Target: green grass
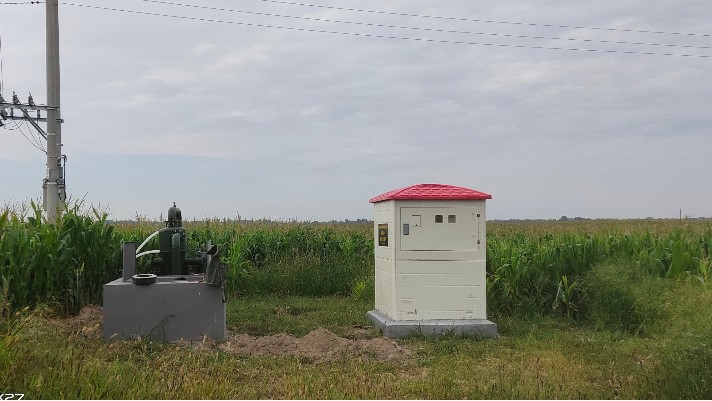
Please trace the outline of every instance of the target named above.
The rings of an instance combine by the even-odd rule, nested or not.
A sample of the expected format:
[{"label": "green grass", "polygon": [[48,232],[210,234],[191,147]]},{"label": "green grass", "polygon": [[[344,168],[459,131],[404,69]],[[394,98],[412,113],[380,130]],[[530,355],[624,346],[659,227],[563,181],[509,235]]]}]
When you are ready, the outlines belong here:
[{"label": "green grass", "polygon": [[[23,312],[0,325],[0,372],[0,389],[23,393],[29,398],[393,398],[405,399],[504,398],[672,398],[712,398],[712,316],[706,306],[712,304],[712,291],[694,278],[662,279],[654,289],[645,290],[649,283],[635,279],[631,264],[611,263],[595,267],[589,278],[592,283],[610,283],[635,308],[655,310],[655,304],[666,313],[641,313],[646,330],[631,330],[615,325],[617,316],[606,322],[604,313],[590,319],[553,316],[500,317],[497,321],[501,338],[480,340],[445,336],[437,339],[414,337],[399,343],[413,351],[413,357],[403,363],[345,357],[334,362],[310,363],[295,357],[255,357],[237,356],[215,349],[197,351],[188,347],[141,341],[108,343],[48,324],[40,309]],[[268,334],[283,332],[299,335],[324,326],[345,337],[366,323],[364,314],[372,305],[349,297],[312,297],[264,295],[230,299],[228,307],[228,326],[237,333]],[[594,303],[595,294],[587,293],[588,300]],[[598,295],[610,299],[611,292]]]},{"label": "green grass", "polygon": [[[101,303],[101,285],[118,275],[120,241],[141,241],[159,226],[148,224],[126,227],[106,225],[101,215],[85,216],[74,207],[56,226],[43,223],[38,210],[0,211],[0,368],[0,391],[27,394],[28,398],[681,398],[712,398],[712,292],[709,288],[712,277],[712,226],[709,222],[639,221],[521,224],[488,224],[487,278],[489,317],[499,324],[501,338],[480,341],[447,336],[436,339],[417,337],[400,342],[414,352],[412,359],[395,363],[347,356],[335,362],[311,363],[297,357],[240,357],[215,349],[203,350],[143,341],[110,343],[51,322],[47,310],[66,316],[88,303]],[[322,326],[344,337],[370,335],[365,314],[373,305],[373,242],[371,225],[337,226],[303,223],[242,225],[230,222],[209,221],[186,224],[192,248],[212,238],[228,265],[228,327],[235,332],[262,336],[282,332],[300,336]],[[147,268],[149,259],[140,260],[139,270]]]},{"label": "green grass", "polygon": [[319,327],[326,328],[343,337],[353,336],[354,329],[371,326],[366,316],[366,311],[372,309],[372,302],[363,301],[348,297],[317,297],[262,295],[257,296],[239,297],[230,301],[227,307],[228,329],[234,332],[255,335],[265,335],[283,333],[302,336]]}]

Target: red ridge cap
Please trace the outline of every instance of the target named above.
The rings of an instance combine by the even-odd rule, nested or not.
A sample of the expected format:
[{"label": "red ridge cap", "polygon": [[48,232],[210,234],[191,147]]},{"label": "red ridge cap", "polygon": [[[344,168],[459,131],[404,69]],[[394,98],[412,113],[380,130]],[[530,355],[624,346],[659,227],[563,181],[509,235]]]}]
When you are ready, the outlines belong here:
[{"label": "red ridge cap", "polygon": [[402,200],[406,199],[411,200],[477,200],[492,199],[491,195],[467,188],[442,184],[419,184],[411,186],[393,190],[382,194],[370,199],[369,203],[375,203],[388,200]]}]

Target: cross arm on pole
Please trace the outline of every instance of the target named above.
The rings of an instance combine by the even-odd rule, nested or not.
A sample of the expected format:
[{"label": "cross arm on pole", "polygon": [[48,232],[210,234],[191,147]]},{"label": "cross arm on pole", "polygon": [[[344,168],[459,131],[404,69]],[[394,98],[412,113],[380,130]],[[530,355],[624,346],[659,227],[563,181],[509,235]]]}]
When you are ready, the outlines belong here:
[{"label": "cross arm on pole", "polygon": [[30,116],[26,109],[20,109],[24,115],[27,121],[29,121],[32,126],[36,129],[45,140],[47,139],[47,135],[45,131],[36,123],[35,119]]},{"label": "cross arm on pole", "polygon": [[28,104],[24,104],[20,103],[18,104],[6,102],[0,102],[0,108],[18,109],[18,110],[22,109],[29,110],[43,111],[54,110],[58,110],[58,108],[44,105]]}]

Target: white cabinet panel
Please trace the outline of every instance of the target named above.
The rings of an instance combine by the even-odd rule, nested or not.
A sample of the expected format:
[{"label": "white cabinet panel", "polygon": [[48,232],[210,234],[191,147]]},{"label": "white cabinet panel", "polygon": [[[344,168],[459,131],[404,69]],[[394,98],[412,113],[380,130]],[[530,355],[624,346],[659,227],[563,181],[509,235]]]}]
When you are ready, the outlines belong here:
[{"label": "white cabinet panel", "polygon": [[480,214],[478,208],[458,207],[401,207],[400,211],[402,226],[399,231],[401,243],[401,250],[429,251],[470,250],[478,249],[480,238]]}]

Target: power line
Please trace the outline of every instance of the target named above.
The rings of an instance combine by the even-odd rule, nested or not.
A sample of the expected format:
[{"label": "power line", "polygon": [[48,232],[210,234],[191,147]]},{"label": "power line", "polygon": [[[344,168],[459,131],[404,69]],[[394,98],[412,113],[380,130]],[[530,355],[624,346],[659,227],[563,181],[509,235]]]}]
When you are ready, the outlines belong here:
[{"label": "power line", "polygon": [[39,135],[36,134],[35,130],[31,127],[27,121],[27,120],[22,121],[24,122],[25,128],[27,128],[32,139],[35,144],[42,148],[42,151],[46,153],[46,151],[39,136]]},{"label": "power line", "polygon": [[150,12],[97,6],[67,2],[62,2],[59,4],[71,6],[126,13],[170,18],[215,23],[231,24],[236,25],[277,29],[306,32],[331,34],[347,36],[354,36],[387,39],[434,43],[468,45],[495,47],[518,48],[548,50],[558,50],[603,53],[668,56],[699,58],[712,58],[712,55],[685,54],[677,53],[662,53],[638,51],[599,49],[575,48],[524,45],[478,42],[448,40],[385,35],[324,30],[318,29],[291,27],[263,24],[221,20],[209,18],[198,17],[182,16]]},{"label": "power line", "polygon": [[10,131],[16,130],[18,126],[21,122],[20,120],[14,120],[9,124],[5,124],[1,126],[0,127],[1,128],[6,129]]},{"label": "power line", "polygon": [[[33,135],[33,129],[28,125],[27,121],[23,120],[16,120],[11,123],[12,125],[8,124],[2,125],[0,128],[5,129],[9,131],[19,131],[21,134],[27,141],[30,145],[46,154],[46,150],[39,139],[39,138]],[[23,127],[23,123],[30,133],[29,135],[24,131]]]},{"label": "power line", "polygon": [[[40,134],[34,129],[30,128],[30,127],[27,120],[24,120],[26,126],[32,135],[32,138],[36,141],[35,143],[39,144],[44,150],[44,145],[42,145],[44,137],[43,139]],[[46,154],[46,149],[45,152]]]},{"label": "power line", "polygon": [[144,2],[201,9],[226,12],[266,16],[294,19],[336,23],[374,27],[424,31],[443,33],[468,34],[486,36],[493,36],[513,38],[536,39],[570,41],[576,41],[592,43],[611,44],[640,45],[651,46],[699,49],[708,49],[712,48],[711,46],[703,46],[672,44],[658,43],[587,39],[561,37],[539,36],[467,31],[405,26],[350,21],[289,15],[224,8],[189,4],[158,0],[139,0]]},{"label": "power line", "polygon": [[[712,34],[666,31],[645,30],[590,26],[585,26],[554,24],[536,23],[517,21],[493,20],[470,18],[404,13],[341,7],[275,0],[259,0],[257,1],[289,5],[329,9],[354,12],[421,18],[436,19],[459,21],[484,23],[514,25],[553,28],[577,29],[632,33],[659,34],[665,35],[686,36],[712,37]],[[46,3],[43,1],[31,1],[27,2],[0,2],[0,5],[39,4]],[[164,2],[145,0],[141,1],[170,4],[172,3]],[[61,3],[68,5],[77,5],[75,4]]]},{"label": "power line", "polygon": [[528,26],[534,26],[552,28],[580,29],[606,31],[612,31],[632,33],[663,34],[670,35],[712,37],[712,34],[707,34],[663,31],[643,30],[628,29],[604,27],[586,26],[564,25],[536,23],[510,21],[490,20],[469,18],[441,16],[392,12],[340,7],[293,2],[278,0],[257,0],[259,1],[280,4],[330,9],[355,12],[411,17],[460,21],[485,23],[502,24]]},{"label": "power line", "polygon": [[[46,154],[46,150],[39,144],[35,141],[37,140],[30,134],[30,136],[32,136],[34,140],[32,140],[27,136],[22,128],[22,124],[17,124],[17,128],[25,139],[34,147],[39,150]],[[31,130],[27,125],[26,121],[24,122],[27,128]]]}]

